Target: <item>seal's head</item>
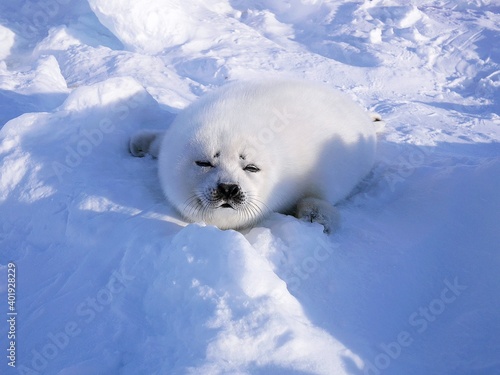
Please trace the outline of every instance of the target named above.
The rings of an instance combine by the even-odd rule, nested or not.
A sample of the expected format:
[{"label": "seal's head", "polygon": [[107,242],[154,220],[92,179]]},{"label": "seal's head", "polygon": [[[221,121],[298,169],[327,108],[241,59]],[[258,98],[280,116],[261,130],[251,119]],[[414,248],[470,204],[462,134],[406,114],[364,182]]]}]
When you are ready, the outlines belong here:
[{"label": "seal's head", "polygon": [[251,227],[264,216],[276,208],[276,184],[278,177],[275,172],[279,161],[273,160],[273,150],[268,147],[263,147],[255,137],[241,130],[235,131],[235,126],[221,126],[220,122],[213,126],[204,121],[203,127],[186,124],[174,127],[184,129],[178,132],[167,132],[162,143],[159,159],[159,175],[166,197],[186,219],[196,222],[203,222],[223,229]]}]

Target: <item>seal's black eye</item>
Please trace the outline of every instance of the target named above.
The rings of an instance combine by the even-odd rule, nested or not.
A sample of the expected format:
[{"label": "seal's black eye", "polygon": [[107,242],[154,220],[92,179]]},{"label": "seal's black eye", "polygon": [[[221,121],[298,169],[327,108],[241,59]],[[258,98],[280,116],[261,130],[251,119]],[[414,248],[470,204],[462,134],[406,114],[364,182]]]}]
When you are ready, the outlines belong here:
[{"label": "seal's black eye", "polygon": [[213,164],[208,161],[195,161],[195,163],[197,166],[204,167],[209,167],[211,168],[215,166]]},{"label": "seal's black eye", "polygon": [[243,169],[246,171],[254,173],[258,172],[261,170],[258,167],[252,164],[250,164],[246,166]]}]

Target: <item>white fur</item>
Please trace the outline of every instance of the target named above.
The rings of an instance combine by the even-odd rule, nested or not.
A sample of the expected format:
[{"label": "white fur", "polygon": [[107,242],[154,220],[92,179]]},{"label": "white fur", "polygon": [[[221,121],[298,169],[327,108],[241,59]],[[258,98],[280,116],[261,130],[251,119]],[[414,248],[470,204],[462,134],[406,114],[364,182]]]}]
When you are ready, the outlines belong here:
[{"label": "white fur", "polygon": [[[203,97],[181,112],[161,139],[152,133],[143,133],[131,139],[131,152],[137,156],[150,150],[154,155],[159,144],[158,166],[161,185],[168,200],[188,220],[205,222],[223,229],[249,227],[273,211],[288,213],[295,210],[297,215],[308,220],[321,222],[328,232],[338,219],[333,204],[346,197],[373,166],[376,142],[375,128],[368,113],[343,94],[318,84],[293,80],[274,81],[233,83]],[[220,183],[238,185],[241,192],[228,208],[223,207],[217,188]],[[256,172],[253,165],[261,169]]]}]

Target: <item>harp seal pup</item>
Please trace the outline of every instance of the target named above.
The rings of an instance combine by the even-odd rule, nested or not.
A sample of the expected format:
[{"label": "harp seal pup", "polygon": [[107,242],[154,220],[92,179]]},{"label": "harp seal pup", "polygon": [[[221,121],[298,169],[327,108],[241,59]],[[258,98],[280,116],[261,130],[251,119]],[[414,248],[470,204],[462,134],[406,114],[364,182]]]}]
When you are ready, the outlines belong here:
[{"label": "harp seal pup", "polygon": [[129,145],[132,155],[141,157],[148,153],[158,158],[159,179],[166,198],[186,220],[214,225],[222,229],[240,229],[253,226],[271,212],[290,214],[305,220],[322,224],[326,232],[332,231],[338,225],[338,215],[334,204],[346,197],[373,167],[376,145],[376,128],[372,122],[380,119],[370,115],[344,94],[317,83],[299,80],[270,80],[266,81],[232,83],[203,96],[179,113],[168,129],[163,132],[142,131],[131,138]]}]

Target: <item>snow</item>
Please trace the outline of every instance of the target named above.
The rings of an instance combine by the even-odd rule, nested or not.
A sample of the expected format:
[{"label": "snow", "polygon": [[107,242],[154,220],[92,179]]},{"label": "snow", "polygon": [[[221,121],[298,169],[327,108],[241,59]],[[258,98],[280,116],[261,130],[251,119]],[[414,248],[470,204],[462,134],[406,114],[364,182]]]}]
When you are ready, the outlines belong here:
[{"label": "snow", "polygon": [[[492,0],[377,0],[369,1],[259,0],[180,1],[50,0],[39,2],[16,0],[0,3],[0,302],[3,316],[0,328],[1,374],[405,374],[500,374],[499,224],[500,218],[500,5]],[[339,205],[343,226],[331,236],[324,235],[321,226],[276,213],[254,228],[239,232],[184,222],[162,197],[153,158],[131,158],[126,147],[129,137],[139,130],[165,128],[182,108],[200,96],[230,81],[265,76],[303,77],[341,89],[370,110],[381,114],[385,123],[373,172],[351,197]],[[16,264],[15,368],[9,365],[8,272],[10,263]]]}]

